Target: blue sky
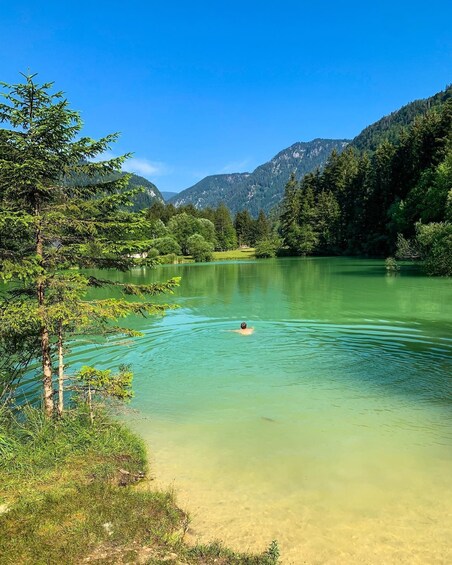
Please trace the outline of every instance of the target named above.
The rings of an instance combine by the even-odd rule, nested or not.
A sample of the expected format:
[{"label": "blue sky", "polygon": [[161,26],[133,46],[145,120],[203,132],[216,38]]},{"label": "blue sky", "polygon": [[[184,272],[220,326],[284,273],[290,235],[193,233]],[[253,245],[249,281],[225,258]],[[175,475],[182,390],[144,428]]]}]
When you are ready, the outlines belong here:
[{"label": "blue sky", "polygon": [[65,91],[72,107],[80,111],[85,124],[84,134],[98,137],[114,131],[122,132],[120,140],[112,149],[114,155],[133,151],[134,159],[125,167],[154,181],[161,190],[184,190],[208,174],[250,171],[296,141],[307,141],[317,137],[352,138],[365,126],[414,99],[430,96],[452,81],[452,3],[448,1],[386,1],[362,2],[248,1],[117,1],[90,0],[0,2],[0,81],[19,82],[19,72],[37,72],[39,81],[55,81],[57,88]]}]

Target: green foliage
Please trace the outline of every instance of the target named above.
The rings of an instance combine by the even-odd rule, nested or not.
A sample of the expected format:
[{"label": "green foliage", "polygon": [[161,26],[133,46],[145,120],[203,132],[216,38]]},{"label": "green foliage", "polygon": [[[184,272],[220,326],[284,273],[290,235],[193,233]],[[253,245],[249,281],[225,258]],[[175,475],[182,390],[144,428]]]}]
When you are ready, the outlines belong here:
[{"label": "green foliage", "polygon": [[169,236],[164,236],[153,240],[153,245],[159,250],[159,254],[163,255],[174,254],[179,255],[182,253],[181,248],[177,241],[173,237]]},{"label": "green foliage", "polygon": [[213,245],[209,242],[204,239],[200,234],[194,234],[188,238],[187,243],[187,248],[189,253],[193,258],[197,262],[208,262],[213,260]]},{"label": "green foliage", "polygon": [[169,254],[163,255],[159,257],[159,260],[161,264],[177,264],[179,261],[180,263],[178,255],[172,253]]},{"label": "green foliage", "polygon": [[254,221],[250,214],[248,210],[237,211],[234,221],[234,229],[235,227],[238,243],[240,245],[244,245],[251,246],[254,242]]},{"label": "green foliage", "polygon": [[277,237],[271,237],[273,238],[268,237],[257,242],[255,249],[255,254],[256,258],[270,258],[275,257],[280,246],[281,242]]},{"label": "green foliage", "polygon": [[188,242],[190,237],[196,234],[200,235],[203,239],[213,245],[215,242],[215,228],[213,224],[210,220],[203,218],[198,218],[186,212],[182,212],[173,216],[168,223],[168,230],[171,235],[177,242],[184,255],[190,254]]},{"label": "green foliage", "polygon": [[92,160],[106,151],[118,135],[113,134],[96,141],[80,135],[82,125],[79,114],[69,108],[68,103],[61,92],[53,92],[53,84],[36,85],[34,76],[26,76],[24,84],[4,85],[4,103],[0,103],[0,121],[7,125],[0,133],[0,278],[11,283],[10,290],[0,302],[0,346],[11,348],[10,367],[17,369],[13,380],[1,377],[3,394],[9,397],[20,374],[26,357],[18,355],[16,345],[21,339],[30,346],[30,352],[37,353],[36,341],[40,344],[44,406],[48,417],[53,413],[54,365],[58,363],[59,411],[61,415],[63,399],[63,344],[69,335],[86,331],[113,329],[111,323],[131,313],[147,314],[163,312],[167,306],[144,302],[128,302],[124,299],[86,302],[84,298],[90,286],[115,286],[127,295],[143,297],[171,291],[179,283],[174,279],[161,284],[147,285],[119,285],[113,281],[101,281],[69,271],[71,267],[115,268],[125,270],[136,265],[155,265],[151,241],[144,236],[162,227],[143,214],[134,214],[123,211],[137,191],[130,191],[131,178],[119,170],[127,156],[101,161]]},{"label": "green foliage", "polygon": [[197,233],[203,237],[205,241],[210,243],[214,248],[216,244],[216,231],[214,223],[210,220],[206,218],[199,218],[197,221]]},{"label": "green foliage", "polygon": [[[260,211],[257,219],[253,219],[247,210],[238,212],[233,224],[229,211],[223,203],[215,209],[207,208],[203,210],[198,210],[191,204],[175,209],[173,205],[154,204],[145,214],[148,222],[153,223],[159,222],[164,227],[166,236],[152,240],[152,244],[158,248],[162,255],[180,254],[196,256],[195,261],[205,261],[212,260],[212,248],[219,252],[224,252],[237,249],[237,241],[239,238],[239,244],[247,246],[255,244],[256,238],[263,239],[271,238],[272,230],[272,224],[263,211]],[[202,237],[205,243],[197,237],[191,238],[196,235]],[[160,261],[167,262],[167,259],[160,257]],[[163,221],[167,221],[167,226],[163,225]]]},{"label": "green foliage", "polygon": [[237,246],[237,239],[232,220],[229,210],[224,203],[221,203],[215,211],[214,221],[217,240],[217,244],[216,249],[222,251],[230,249],[235,249]]},{"label": "green foliage", "polygon": [[409,240],[402,235],[403,234],[398,234],[397,241],[396,258],[400,259],[411,260],[421,259],[421,252],[415,240]]},{"label": "green foliage", "polygon": [[176,240],[182,251],[185,255],[189,254],[187,244],[188,238],[198,232],[197,219],[184,212],[172,217],[168,223],[168,229],[171,234]]},{"label": "green foliage", "polygon": [[253,237],[252,242],[254,243],[266,239],[270,236],[271,227],[269,222],[263,210],[260,210],[257,218],[254,223],[253,228]]},{"label": "green foliage", "polygon": [[425,269],[428,275],[445,276],[452,276],[452,224],[448,222],[441,222],[439,223],[432,223],[425,225],[419,223],[416,227],[416,239],[425,262]]},{"label": "green foliage", "polygon": [[388,272],[396,272],[400,270],[400,268],[395,258],[393,257],[389,257],[385,259],[385,267]]},{"label": "green foliage", "polygon": [[278,562],[280,555],[278,544],[276,540],[272,540],[272,541],[269,547],[266,552],[266,553],[270,560],[275,564]]},{"label": "green foliage", "polygon": [[113,375],[110,369],[102,370],[87,366],[83,366],[75,375],[75,379],[80,382],[78,389],[86,390],[90,389],[92,393],[124,400],[132,398],[133,394],[131,389],[133,374],[128,366],[123,365],[119,367],[119,372]]},{"label": "green foliage", "polygon": [[[389,127],[380,135],[363,136],[358,144],[354,142],[342,153],[332,153],[323,171],[306,175],[299,183],[293,174],[287,183],[280,216],[280,230],[284,245],[291,254],[360,254],[382,256],[392,255],[396,251],[397,238],[414,239],[416,223],[441,223],[449,220],[452,209],[452,101],[450,87],[446,93],[437,96],[431,109],[423,104],[412,106],[409,111],[401,110],[402,121],[407,120],[404,129],[389,125],[400,123],[395,114],[385,123]],[[399,244],[399,255],[408,256],[408,249],[402,250]],[[428,265],[429,272],[440,272]],[[361,145],[364,139],[368,140],[368,146]],[[372,141],[378,138],[379,142],[374,146]],[[415,256],[413,247],[411,257]]]}]

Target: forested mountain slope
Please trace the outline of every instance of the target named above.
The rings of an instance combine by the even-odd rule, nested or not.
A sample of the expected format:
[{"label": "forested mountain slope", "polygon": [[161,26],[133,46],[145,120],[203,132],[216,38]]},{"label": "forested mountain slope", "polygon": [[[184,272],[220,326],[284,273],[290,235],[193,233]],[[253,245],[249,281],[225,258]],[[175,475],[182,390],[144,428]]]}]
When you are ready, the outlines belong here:
[{"label": "forested mountain slope", "polygon": [[445,90],[437,93],[429,98],[416,100],[406,105],[368,126],[357,136],[352,141],[350,145],[359,150],[365,150],[374,151],[382,141],[397,142],[404,128],[408,126],[418,117],[425,114],[428,110],[443,105],[452,95],[452,86],[448,86]]},{"label": "forested mountain slope", "polygon": [[425,101],[418,101],[368,128],[350,144],[342,154],[333,153],[323,171],[305,175],[300,183],[293,177],[287,185],[281,209],[280,230],[286,247],[294,254],[360,254],[375,256],[386,256],[396,253],[407,256],[429,257],[427,264],[429,274],[452,274],[452,100],[450,88]]},{"label": "forested mountain slope", "polygon": [[[103,181],[108,182],[116,180],[121,177],[125,176],[126,174],[130,175],[128,186],[123,190],[131,190],[139,188],[144,189],[137,193],[132,199],[133,206],[127,207],[129,211],[136,212],[150,207],[154,202],[158,201],[163,202],[164,200],[161,193],[155,185],[144,177],[131,173],[124,172],[113,174]],[[99,179],[95,177],[89,177],[82,174],[68,176],[65,180],[66,185],[83,186],[93,185],[99,182]]]},{"label": "forested mountain slope", "polygon": [[207,177],[196,184],[180,193],[169,201],[178,206],[192,204],[198,208],[215,207],[224,202],[233,213],[246,208],[252,215],[256,216],[261,208],[267,212],[281,200],[288,177],[294,171],[298,179],[310,171],[323,166],[333,150],[340,154],[348,144],[348,140],[315,139],[309,142],[298,142],[280,152],[268,162],[258,167],[251,173],[241,173],[214,175]]},{"label": "forested mountain slope", "polygon": [[132,173],[129,182],[129,188],[136,188],[140,187],[144,188],[144,191],[139,193],[133,197],[133,204],[132,211],[137,211],[148,208],[156,200],[164,201],[164,198],[156,186],[151,182],[145,178]]}]

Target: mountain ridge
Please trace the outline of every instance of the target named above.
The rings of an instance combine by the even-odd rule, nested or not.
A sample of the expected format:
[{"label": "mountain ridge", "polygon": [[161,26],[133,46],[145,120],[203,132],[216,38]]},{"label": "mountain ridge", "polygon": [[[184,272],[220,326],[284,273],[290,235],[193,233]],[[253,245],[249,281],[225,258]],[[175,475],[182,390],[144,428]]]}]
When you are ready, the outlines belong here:
[{"label": "mountain ridge", "polygon": [[277,153],[273,158],[259,166],[251,172],[211,175],[203,179],[194,185],[182,191],[176,196],[171,198],[169,202],[177,206],[192,204],[197,208],[214,207],[224,202],[233,213],[246,208],[252,215],[256,216],[261,208],[267,212],[282,199],[286,182],[293,171],[299,179],[305,174],[323,166],[334,149],[340,154],[351,141],[344,139],[337,140],[316,138],[308,142],[296,142],[289,147]]},{"label": "mountain ridge", "polygon": [[128,187],[130,189],[141,187],[145,190],[136,194],[132,199],[132,206],[130,211],[136,212],[150,207],[155,200],[165,201],[161,193],[154,183],[145,178],[134,173],[123,172],[122,175],[129,174],[130,176]]}]

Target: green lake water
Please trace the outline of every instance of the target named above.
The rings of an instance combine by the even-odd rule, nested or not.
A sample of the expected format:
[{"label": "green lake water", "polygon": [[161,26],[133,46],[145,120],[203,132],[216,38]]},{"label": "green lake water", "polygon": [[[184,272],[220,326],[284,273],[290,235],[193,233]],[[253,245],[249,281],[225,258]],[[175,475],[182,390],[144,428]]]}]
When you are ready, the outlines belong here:
[{"label": "green lake water", "polygon": [[[151,472],[157,486],[174,486],[180,504],[192,515],[190,539],[204,541],[220,539],[234,548],[261,551],[277,538],[284,563],[452,563],[450,536],[452,529],[452,280],[425,277],[409,267],[398,276],[387,275],[382,261],[318,258],[166,266],[116,275],[120,279],[146,283],[181,275],[181,287],[167,300],[181,306],[163,317],[134,319],[129,325],[144,332],[143,338],[121,339],[75,347],[70,363],[95,363],[102,368],[130,362],[135,372],[133,410],[125,418],[148,442],[151,452]],[[245,320],[256,329],[253,335],[243,336],[229,331]]]}]

